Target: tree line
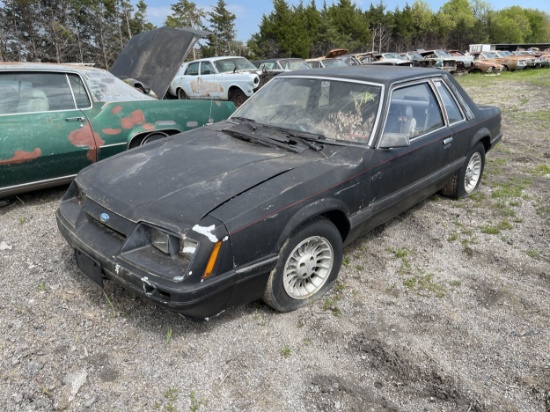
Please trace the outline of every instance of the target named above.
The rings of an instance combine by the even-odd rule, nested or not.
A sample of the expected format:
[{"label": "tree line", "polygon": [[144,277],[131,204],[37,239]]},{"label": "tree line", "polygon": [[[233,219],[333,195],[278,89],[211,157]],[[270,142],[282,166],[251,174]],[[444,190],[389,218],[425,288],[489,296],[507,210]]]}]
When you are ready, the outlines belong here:
[{"label": "tree line", "polygon": [[[263,15],[257,31],[246,43],[236,40],[235,15],[229,11],[225,0],[218,0],[215,6],[207,10],[188,0],[179,0],[173,4],[163,25],[170,27],[189,27],[205,30],[211,33],[200,45],[197,54],[204,57],[222,55],[242,55],[252,59],[278,57],[315,57],[324,55],[332,48],[346,48],[354,52],[375,50],[382,51],[401,51],[422,48],[440,48],[464,50],[472,43],[550,43],[550,14],[539,10],[515,6],[496,11],[484,0],[449,0],[435,13],[424,0],[417,0],[400,8],[388,10],[382,1],[363,10],[350,0],[340,0],[329,6],[324,2],[320,9],[314,0],[293,5],[285,0],[273,0],[273,11]],[[109,68],[132,35],[155,28],[147,19],[147,3],[141,0],[134,5],[126,0],[0,0],[0,61],[82,62],[95,64],[99,67]]]}]

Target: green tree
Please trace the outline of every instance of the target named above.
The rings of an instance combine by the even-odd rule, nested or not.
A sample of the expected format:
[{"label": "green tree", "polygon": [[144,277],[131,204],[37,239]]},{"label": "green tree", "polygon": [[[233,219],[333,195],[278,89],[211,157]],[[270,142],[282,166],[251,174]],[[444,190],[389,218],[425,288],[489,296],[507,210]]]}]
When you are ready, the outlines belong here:
[{"label": "green tree", "polygon": [[476,20],[473,9],[468,0],[450,0],[441,7],[441,13],[445,14],[449,20],[453,22],[452,27],[448,34],[447,42],[446,43],[448,48],[462,50],[468,47],[469,43],[474,41],[472,34]]},{"label": "green tree", "polygon": [[234,26],[234,22],[236,18],[235,14],[228,11],[224,0],[218,0],[217,4],[213,7],[212,11],[207,13],[208,29],[212,34],[208,36],[207,45],[201,47],[202,52],[204,57],[230,55],[235,54],[237,47],[240,47],[236,40],[236,34]]},{"label": "green tree", "polygon": [[147,20],[147,9],[148,7],[144,0],[139,0],[136,6],[137,10],[134,14],[132,20],[131,18],[130,24],[132,35],[147,31],[154,29],[154,25]]},{"label": "green tree", "polygon": [[180,0],[171,6],[172,14],[167,17],[164,24],[168,27],[177,28],[190,28],[202,30],[204,29],[203,19],[206,17],[206,11],[202,8],[198,7],[194,2],[186,0]]}]

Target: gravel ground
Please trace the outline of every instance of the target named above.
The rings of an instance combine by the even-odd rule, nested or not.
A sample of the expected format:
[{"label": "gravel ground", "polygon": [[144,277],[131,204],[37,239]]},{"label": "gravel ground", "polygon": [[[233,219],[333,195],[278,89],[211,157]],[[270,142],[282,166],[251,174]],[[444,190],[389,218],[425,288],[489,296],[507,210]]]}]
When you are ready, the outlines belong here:
[{"label": "gravel ground", "polygon": [[57,232],[54,214],[64,188],[24,195],[0,211],[0,287],[5,293],[0,302],[0,411],[535,411],[550,411],[550,206],[550,144],[549,133],[550,87],[523,83],[510,73],[497,78],[465,79],[467,88],[475,101],[500,105],[504,112],[504,140],[488,157],[481,189],[467,200],[455,201],[435,195],[347,247],[339,282],[330,295],[301,310],[286,314],[276,313],[260,301],[229,310],[208,322],[196,323],[137,298],[108,281],[104,292],[78,272],[71,249]]}]

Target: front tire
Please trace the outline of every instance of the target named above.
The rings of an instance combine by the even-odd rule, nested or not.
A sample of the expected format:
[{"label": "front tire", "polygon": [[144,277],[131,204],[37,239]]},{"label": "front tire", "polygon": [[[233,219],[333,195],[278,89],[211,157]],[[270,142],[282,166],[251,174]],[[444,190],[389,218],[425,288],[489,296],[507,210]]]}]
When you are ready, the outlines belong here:
[{"label": "front tire", "polygon": [[231,93],[229,97],[229,100],[233,102],[236,108],[240,106],[245,102],[247,98],[245,94],[242,90],[238,89],[234,89]]},{"label": "front tire", "polygon": [[179,88],[177,90],[177,98],[180,100],[185,100],[189,99],[189,98],[183,89]]},{"label": "front tire", "polygon": [[484,168],[485,160],[485,151],[484,146],[479,142],[468,154],[465,162],[461,169],[457,172],[441,191],[443,195],[455,198],[456,199],[463,198],[474,192],[478,187],[480,183]]},{"label": "front tire", "polygon": [[323,218],[318,218],[301,227],[286,241],[281,250],[279,261],[269,277],[262,299],[270,306],[279,312],[287,312],[295,310],[323,296],[333,285],[338,275],[341,266],[343,254],[342,239],[340,233],[333,223]]}]

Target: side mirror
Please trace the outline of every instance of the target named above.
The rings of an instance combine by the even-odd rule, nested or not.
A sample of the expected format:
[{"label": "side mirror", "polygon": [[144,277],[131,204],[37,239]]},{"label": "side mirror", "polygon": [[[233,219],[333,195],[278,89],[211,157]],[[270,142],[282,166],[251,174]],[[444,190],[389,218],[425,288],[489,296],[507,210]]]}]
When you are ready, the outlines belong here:
[{"label": "side mirror", "polygon": [[382,137],[381,143],[378,147],[387,149],[392,148],[402,147],[406,147],[410,146],[410,141],[406,134],[402,133],[385,133]]}]

